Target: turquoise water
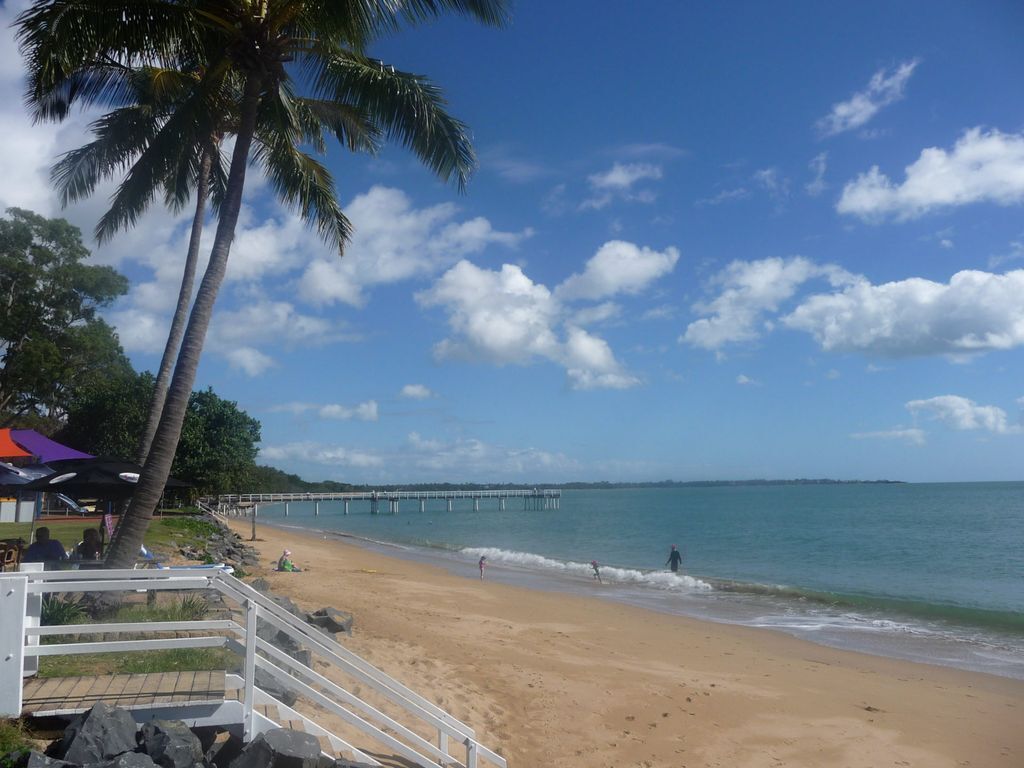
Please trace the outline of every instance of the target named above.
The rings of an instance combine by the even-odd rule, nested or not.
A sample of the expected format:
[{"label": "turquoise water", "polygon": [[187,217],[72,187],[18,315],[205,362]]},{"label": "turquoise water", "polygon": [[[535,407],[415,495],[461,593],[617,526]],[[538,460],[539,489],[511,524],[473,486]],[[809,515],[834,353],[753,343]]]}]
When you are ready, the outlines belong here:
[{"label": "turquoise water", "polygon": [[[346,517],[340,503],[321,502],[319,517],[314,517],[312,503],[291,503],[287,520],[282,505],[260,507],[262,520],[347,533],[361,538],[401,545],[409,556],[442,561],[455,570],[469,573],[481,553],[489,559],[488,577],[544,587],[597,594],[659,610],[782,630],[828,644],[1024,678],[1024,483],[753,486],[563,492],[559,510],[524,511],[520,501],[510,499],[504,512],[485,499],[476,513],[470,500],[458,501],[451,513],[442,501],[429,501],[423,513],[416,502],[404,502],[398,515],[369,515],[368,504],[353,502]],[[663,568],[671,543],[684,552],[683,575],[675,577]],[[588,563],[600,561],[604,585],[593,581]]]}]

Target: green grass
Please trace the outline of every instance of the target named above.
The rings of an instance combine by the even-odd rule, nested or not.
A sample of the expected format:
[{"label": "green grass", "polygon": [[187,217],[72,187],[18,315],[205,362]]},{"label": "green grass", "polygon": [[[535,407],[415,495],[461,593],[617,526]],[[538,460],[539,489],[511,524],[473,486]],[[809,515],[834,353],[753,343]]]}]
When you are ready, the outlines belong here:
[{"label": "green grass", "polygon": [[[168,511],[163,516],[154,518],[146,534],[144,541],[146,546],[158,556],[176,552],[179,547],[190,546],[202,551],[211,535],[221,531],[217,525],[196,516],[197,511],[193,507],[180,510]],[[78,518],[50,519],[41,523],[37,521],[36,528],[44,525],[50,529],[51,538],[58,540],[68,551],[84,538],[84,529],[98,527],[99,523],[95,521],[83,521]],[[32,523],[0,523],[0,539],[21,538],[29,545]]]},{"label": "green grass", "polygon": [[[98,522],[84,522],[80,519],[74,518],[69,518],[65,520],[48,520],[43,523],[37,522],[36,527],[49,527],[51,534],[51,538],[58,540],[67,549],[71,549],[84,538],[83,531],[87,528],[97,528]],[[28,544],[32,527],[31,523],[0,523],[0,539],[21,538]]]},{"label": "green grass", "polygon": [[17,756],[30,750],[32,745],[25,732],[22,722],[17,720],[0,720],[0,767],[4,768],[15,763]]},{"label": "green grass", "polygon": [[39,676],[45,678],[100,675],[109,674],[134,674],[182,671],[230,670],[238,667],[238,656],[232,652],[221,648],[190,648],[122,653],[103,653],[66,656],[40,656]]},{"label": "green grass", "polygon": [[194,595],[186,595],[173,602],[151,605],[135,604],[122,606],[109,621],[115,623],[174,621],[191,621],[204,619],[209,612],[209,603]]},{"label": "green grass", "polygon": [[158,553],[173,551],[180,547],[189,546],[201,551],[205,549],[206,543],[213,534],[221,532],[219,526],[206,520],[188,515],[166,517],[154,520],[146,534],[145,543],[151,550]]}]

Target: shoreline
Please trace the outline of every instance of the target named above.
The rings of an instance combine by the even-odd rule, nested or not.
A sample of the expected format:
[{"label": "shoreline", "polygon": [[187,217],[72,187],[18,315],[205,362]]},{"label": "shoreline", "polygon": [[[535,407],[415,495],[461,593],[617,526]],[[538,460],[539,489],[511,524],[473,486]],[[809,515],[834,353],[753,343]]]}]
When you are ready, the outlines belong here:
[{"label": "shoreline", "polygon": [[[841,650],[835,650],[775,631],[699,620],[580,595],[464,578],[445,569],[373,550],[344,537],[261,525],[256,544],[274,590],[311,609],[329,605],[353,612],[356,634],[345,645],[479,729],[483,743],[500,748],[513,766],[553,763],[582,766],[741,765],[752,766],[893,765],[902,763],[930,768],[1019,765],[1024,758],[1024,681]],[[308,569],[299,575],[267,572],[283,546],[294,550],[294,561]],[[245,537],[250,527],[239,519],[228,524]]]},{"label": "shoreline", "polygon": [[[477,556],[487,555],[489,572],[503,583],[558,593],[581,595],[630,605],[669,615],[686,616],[700,621],[770,629],[820,646],[1024,680],[1024,627],[1015,613],[1010,626],[993,623],[994,617],[1007,622],[1004,614],[996,612],[958,608],[959,616],[935,614],[936,606],[895,599],[865,599],[806,589],[739,582],[681,572],[677,577],[663,569],[646,571],[629,566],[602,563],[603,585],[595,584],[588,563],[554,560],[544,555],[489,547],[452,548],[374,538],[365,534],[319,526],[313,518],[292,522],[277,515],[264,521],[262,525],[346,541],[382,554],[440,567],[455,575],[475,577]],[[980,616],[989,621],[980,624],[970,623]]]}]

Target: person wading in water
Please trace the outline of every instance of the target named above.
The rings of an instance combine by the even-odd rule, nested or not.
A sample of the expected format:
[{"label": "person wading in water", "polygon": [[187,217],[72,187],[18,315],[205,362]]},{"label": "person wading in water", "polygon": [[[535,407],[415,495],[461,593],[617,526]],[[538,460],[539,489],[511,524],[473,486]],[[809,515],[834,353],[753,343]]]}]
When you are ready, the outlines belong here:
[{"label": "person wading in water", "polygon": [[681,563],[682,557],[676,546],[673,544],[666,564],[673,573],[677,573]]}]

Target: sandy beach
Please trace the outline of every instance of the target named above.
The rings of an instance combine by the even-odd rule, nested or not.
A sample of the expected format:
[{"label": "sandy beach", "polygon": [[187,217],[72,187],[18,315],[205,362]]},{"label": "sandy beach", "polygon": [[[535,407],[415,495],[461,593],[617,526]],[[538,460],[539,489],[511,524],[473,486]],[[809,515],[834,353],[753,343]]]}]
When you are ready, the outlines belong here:
[{"label": "sandy beach", "polygon": [[[311,610],[328,604],[355,614],[356,630],[343,644],[476,728],[482,742],[500,751],[514,768],[530,766],[839,766],[854,768],[889,766],[1015,768],[1024,764],[1024,682],[826,648],[778,633],[669,616],[594,598],[558,594],[478,580],[474,568],[467,566],[465,577],[318,535],[261,527],[257,544],[274,590]],[[269,568],[284,546],[292,550],[302,574],[273,573]],[[247,539],[248,522],[231,523]]]}]

